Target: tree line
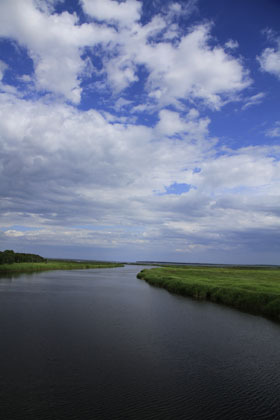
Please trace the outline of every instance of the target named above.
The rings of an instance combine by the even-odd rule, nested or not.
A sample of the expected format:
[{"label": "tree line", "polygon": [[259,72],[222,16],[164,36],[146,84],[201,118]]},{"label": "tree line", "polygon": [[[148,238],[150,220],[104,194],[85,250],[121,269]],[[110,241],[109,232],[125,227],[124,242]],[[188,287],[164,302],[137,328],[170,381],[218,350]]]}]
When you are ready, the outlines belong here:
[{"label": "tree line", "polygon": [[6,250],[2,252],[0,250],[0,264],[8,264],[26,262],[46,262],[47,260],[39,255],[26,253],[17,253],[12,250]]}]

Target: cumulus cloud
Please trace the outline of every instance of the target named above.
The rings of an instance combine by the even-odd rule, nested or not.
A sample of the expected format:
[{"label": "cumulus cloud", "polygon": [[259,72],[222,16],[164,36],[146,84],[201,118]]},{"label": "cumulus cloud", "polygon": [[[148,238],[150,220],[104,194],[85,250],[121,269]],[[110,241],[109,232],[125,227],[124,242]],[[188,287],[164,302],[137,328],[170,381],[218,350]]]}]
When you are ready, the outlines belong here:
[{"label": "cumulus cloud", "polygon": [[280,77],[280,49],[266,48],[263,52],[261,56],[259,58],[260,65],[262,70],[270,73],[278,77]]},{"label": "cumulus cloud", "polygon": [[[75,183],[75,190],[86,197],[106,197],[106,187],[110,190],[113,199],[120,193],[130,197],[132,191],[137,195],[150,194],[155,189],[161,189],[173,181],[173,176],[169,172],[176,162],[178,174],[194,156],[198,157],[208,149],[211,142],[206,141],[196,150],[195,142],[202,139],[202,134],[207,134],[204,121],[197,118],[193,123],[191,119],[185,123],[184,132],[185,137],[190,136],[192,141],[171,141],[158,136],[158,130],[140,125],[121,123],[107,113],[105,117],[95,110],[81,112],[69,106],[59,104],[51,107],[41,102],[36,104],[6,95],[2,96],[1,113],[2,154],[3,158],[2,175],[3,182],[1,191],[5,195],[10,190],[20,193],[22,185],[26,185],[25,190],[35,187],[31,197],[44,179],[54,190],[60,186],[65,191]],[[158,163],[153,169],[145,170],[153,161]],[[22,150],[20,154],[15,151]]]},{"label": "cumulus cloud", "polygon": [[233,49],[233,50],[239,47],[239,43],[235,40],[229,39],[231,40],[229,40],[225,43],[225,47],[229,49]]},{"label": "cumulus cloud", "polygon": [[199,114],[197,110],[191,109],[187,115],[183,119],[179,113],[165,109],[164,109],[159,112],[159,121],[156,127],[157,131],[162,135],[171,136],[181,134],[183,134],[189,138],[193,138],[197,139],[199,138],[203,139],[207,136],[208,132],[208,127],[210,120],[207,118],[199,118]]},{"label": "cumulus cloud", "polygon": [[[280,223],[280,184],[279,147],[254,147],[224,151],[217,154],[216,140],[210,138],[207,128],[208,124],[195,109],[190,110],[185,118],[173,111],[163,110],[157,123],[152,127],[118,122],[116,119],[93,110],[81,111],[64,104],[48,105],[42,102],[33,103],[4,93],[1,97],[0,137],[1,141],[1,166],[2,228],[6,229],[2,237],[2,243],[11,243],[20,237],[23,244],[55,243],[66,246],[70,242],[78,246],[100,246],[107,249],[133,247],[136,253],[145,246],[146,250],[161,247],[199,252],[218,246],[230,249],[239,246],[233,232],[255,232],[265,229],[278,230]],[[194,187],[183,194],[166,194],[166,187],[176,183],[185,183]],[[27,231],[12,228],[14,224],[37,228]],[[174,131],[181,136],[169,138]],[[167,122],[172,119],[175,123],[174,128]],[[231,234],[232,242],[227,239]]]},{"label": "cumulus cloud", "polygon": [[[0,244],[19,244],[35,248],[40,245],[65,247],[69,245],[114,251],[119,248],[123,255],[135,251],[133,258],[146,254],[174,256],[183,252],[210,257],[213,249],[240,250],[241,256],[245,245],[254,248],[254,238],[267,240],[267,232],[278,232],[280,223],[280,151],[278,146],[260,146],[232,149],[221,146],[218,139],[210,134],[211,122],[206,110],[219,110],[250,85],[251,81],[242,61],[233,54],[237,44],[232,39],[222,47],[211,36],[212,27],[208,22],[182,28],[179,24],[179,16],[187,16],[195,6],[196,2],[174,3],[149,19],[141,20],[143,8],[141,1],[81,0],[80,5],[85,13],[85,23],[80,22],[78,15],[68,12],[56,13],[56,0],[2,0],[0,4],[0,35],[23,46],[32,60],[34,70],[16,74],[15,81],[26,87],[21,91],[16,85],[1,85],[0,104],[0,177],[1,211]],[[243,109],[261,103],[266,93],[261,92],[246,99]],[[279,132],[277,123],[265,135],[277,137]],[[10,70],[4,60],[0,65],[0,77]],[[92,96],[78,108],[83,93]],[[279,243],[272,234],[274,249],[279,251]],[[174,185],[186,186],[179,194]],[[26,86],[34,90],[32,98]],[[98,95],[102,106],[96,107]]]},{"label": "cumulus cloud", "polygon": [[86,13],[91,16],[101,21],[117,22],[120,26],[131,26],[132,24],[140,19],[141,3],[136,0],[127,0],[120,3],[116,1],[112,0],[96,0],[93,2],[90,0],[82,0],[82,5]]},{"label": "cumulus cloud", "polygon": [[[99,57],[102,63],[102,73],[114,92],[120,92],[139,80],[139,67],[144,66],[147,73],[146,88],[148,98],[164,106],[177,103],[182,99],[189,100],[198,99],[217,109],[235,93],[241,91],[250,84],[250,79],[240,60],[230,55],[220,46],[210,46],[211,34],[211,26],[207,24],[190,27],[187,33],[183,34],[177,23],[171,23],[174,16],[182,7],[175,2],[166,15],[155,15],[146,25],[140,22],[142,2],[134,0],[119,2],[112,0],[81,1],[85,14],[95,19],[81,25],[77,15],[65,11],[59,14],[54,11],[53,2],[40,2],[33,0],[3,0],[0,4],[0,36],[10,38],[25,46],[34,64],[36,88],[62,96],[76,104],[80,102],[82,92],[85,87],[82,82],[92,58],[85,53],[86,46],[92,52],[97,45],[101,46],[103,54]],[[191,2],[184,8],[192,10],[193,6]],[[117,28],[111,25],[116,22]],[[95,69],[91,66],[91,73]]]},{"label": "cumulus cloud", "polygon": [[257,57],[261,67],[261,70],[272,74],[280,78],[280,38],[274,38],[274,37],[269,30],[268,33],[268,38],[275,42],[277,46],[273,48],[271,47],[264,49],[260,56]]},{"label": "cumulus cloud", "polygon": [[219,47],[211,48],[207,45],[209,38],[209,28],[206,24],[197,27],[191,32],[182,38],[180,43],[176,48],[166,45],[153,51],[154,55],[152,62],[152,70],[148,80],[154,91],[159,90],[161,97],[169,97],[170,102],[174,98],[182,98],[190,96],[194,98],[201,98],[208,104],[218,109],[222,104],[223,95],[231,95],[229,94],[243,89],[250,83],[242,66],[238,61],[225,53],[223,49]]},{"label": "cumulus cloud", "polygon": [[85,46],[92,46],[102,42],[107,43],[111,40],[112,33],[111,29],[98,26],[98,28],[93,24],[85,24],[79,25],[77,15],[66,12],[59,14],[50,14],[49,8],[37,9],[38,4],[31,0],[4,0],[0,2],[0,36],[13,39],[27,48],[30,56],[34,62],[36,86],[42,91],[46,90],[63,96],[74,103],[80,103],[82,89],[80,85],[79,77],[85,68],[86,62],[81,58],[82,50]]},{"label": "cumulus cloud", "polygon": [[[251,82],[247,72],[240,61],[227,53],[221,46],[209,47],[211,25],[205,24],[190,29],[189,33],[179,38],[176,43],[164,41],[164,35],[161,42],[158,41],[159,34],[164,34],[168,27],[163,17],[156,16],[153,20],[143,26],[139,24],[134,25],[131,30],[122,31],[119,35],[119,54],[107,63],[106,68],[109,81],[116,90],[123,89],[133,82],[138,80],[137,73],[138,66],[145,66],[148,72],[146,88],[149,92],[149,97],[164,106],[168,104],[176,104],[181,99],[196,99],[201,100],[211,107],[218,109],[223,105],[225,99],[229,99],[233,94],[246,88]],[[153,37],[157,38],[157,42],[153,42]]]}]

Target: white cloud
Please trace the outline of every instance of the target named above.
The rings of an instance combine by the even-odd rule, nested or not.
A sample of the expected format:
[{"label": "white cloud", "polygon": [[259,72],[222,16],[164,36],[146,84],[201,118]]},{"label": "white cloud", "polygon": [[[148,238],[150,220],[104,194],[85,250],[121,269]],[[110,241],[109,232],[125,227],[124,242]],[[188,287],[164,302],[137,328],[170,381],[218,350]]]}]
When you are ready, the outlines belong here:
[{"label": "white cloud", "polygon": [[179,99],[200,99],[210,106],[217,109],[221,107],[225,98],[229,99],[234,94],[246,88],[251,82],[246,71],[239,60],[228,54],[219,46],[209,47],[210,35],[210,26],[206,24],[193,28],[175,44],[168,42],[152,42],[153,37],[163,31],[168,30],[164,18],[156,17],[144,27],[138,24],[133,26],[131,30],[122,31],[119,35],[119,55],[108,62],[106,67],[109,81],[115,89],[123,89],[137,79],[137,65],[144,65],[149,72],[146,87],[150,96],[163,106],[171,103],[176,104]]},{"label": "white cloud", "polygon": [[123,108],[127,107],[127,106],[132,104],[133,102],[133,101],[125,99],[121,97],[116,101],[114,108],[118,111],[119,111]]},{"label": "white cloud", "polygon": [[142,5],[140,1],[134,0],[127,0],[123,2],[119,2],[114,0],[81,0],[82,5],[85,12],[89,15],[101,21],[116,22],[122,26],[130,26],[136,21],[140,20],[140,13]]},{"label": "white cloud", "polygon": [[[82,91],[81,80],[88,75],[89,63],[93,72],[93,67],[89,58],[82,55],[86,47],[102,46],[100,57],[103,67],[101,73],[107,80],[114,92],[120,92],[139,80],[139,66],[144,66],[147,72],[146,91],[150,102],[157,102],[162,108],[171,103],[180,108],[180,99],[193,100],[201,100],[211,107],[218,109],[237,92],[241,91],[249,85],[250,81],[241,61],[228,54],[221,46],[210,46],[210,25],[204,24],[191,28],[184,36],[177,23],[171,21],[181,6],[175,2],[167,14],[154,16],[152,20],[143,26],[140,22],[142,2],[134,0],[120,2],[109,0],[81,1],[84,11],[100,21],[80,24],[77,15],[64,12],[59,14],[53,13],[53,1],[46,2],[31,0],[1,0],[0,5],[0,36],[11,38],[26,47],[34,65],[36,88],[42,92],[46,91],[62,96],[75,104],[80,102]],[[194,10],[191,2],[183,10]],[[118,30],[111,25],[115,20]]]},{"label": "white cloud", "polygon": [[245,103],[242,107],[243,110],[247,109],[249,107],[260,104],[266,95],[264,92],[260,92],[260,93],[254,95],[250,97],[245,99],[246,102]]},{"label": "white cloud", "polygon": [[[31,100],[23,99],[14,86],[1,85],[0,104],[0,167],[2,207],[0,239],[13,244],[20,238],[21,244],[32,243],[85,245],[110,249],[121,247],[127,251],[135,247],[139,250],[176,249],[182,252],[209,252],[216,247],[228,250],[240,247],[240,241],[253,248],[269,233],[279,232],[280,222],[280,149],[275,146],[239,148],[232,150],[220,146],[217,139],[209,135],[210,119],[203,114],[207,108],[219,109],[252,83],[242,61],[227,51],[236,47],[236,42],[231,40],[223,47],[211,38],[211,26],[205,23],[187,28],[180,28],[177,17],[189,12],[196,2],[175,4],[143,25],[140,20],[142,3],[138,1],[84,0],[80,4],[92,19],[82,25],[74,13],[54,14],[55,0],[1,0],[0,5],[0,35],[15,40],[26,48],[34,64],[34,73],[17,77],[32,89],[34,84],[39,94]],[[98,92],[105,104],[109,86],[115,94],[100,112],[94,109],[83,111],[64,102],[63,98],[79,104],[83,88],[92,94],[102,84],[103,90]],[[261,102],[265,95],[261,92],[246,99],[243,109]],[[138,81],[140,93],[134,96],[123,91]],[[145,122],[145,116],[133,114],[147,111],[153,124],[136,123],[136,117]],[[276,138],[279,134],[278,122],[265,134]],[[189,186],[180,195],[170,188],[173,184]],[[39,95],[45,90],[53,95],[51,103]],[[19,230],[16,225],[36,227],[36,230]],[[94,66],[98,54],[101,64],[98,72]],[[110,114],[107,109],[123,111],[123,115]],[[1,76],[8,67],[0,62]],[[93,76],[88,85],[86,80],[95,71],[97,82]],[[205,105],[200,115],[197,109],[201,102]],[[87,55],[88,46],[94,54]],[[273,244],[278,249],[279,238]]]},{"label": "white cloud", "polygon": [[[122,195],[129,197],[132,193],[140,196],[152,194],[153,190],[159,190],[172,183],[173,179],[184,175],[182,170],[194,156],[199,157],[202,152],[199,148],[195,151],[195,144],[180,141],[172,142],[158,137],[158,129],[148,128],[144,126],[122,123],[106,114],[106,118],[96,111],[91,110],[83,113],[63,105],[54,105],[50,107],[41,103],[34,104],[8,96],[2,96],[1,111],[1,120],[2,148],[4,159],[1,175],[8,181],[12,171],[16,180],[12,187],[19,192],[25,177],[35,177],[31,183],[25,183],[31,188],[42,181],[42,176],[50,183],[55,182],[63,189],[75,183],[75,190],[88,197],[103,197],[107,188],[112,198]],[[195,121],[188,119],[185,127],[193,141],[200,141],[206,131],[205,122],[198,118]],[[209,148],[208,141],[205,141],[201,148]],[[15,152],[22,149],[20,154]],[[38,178],[37,173],[42,174]],[[4,183],[1,187],[6,188]],[[151,165],[153,169],[148,169]]]},{"label": "white cloud", "polygon": [[239,43],[235,40],[230,39],[230,40],[225,43],[225,47],[231,49],[235,49],[239,47]]},{"label": "white cloud", "polygon": [[9,67],[4,61],[0,60],[0,91],[5,92],[14,93],[12,94],[17,94],[17,89],[13,86],[2,82],[5,73],[8,69]]},{"label": "white cloud", "polygon": [[271,137],[280,137],[280,121],[276,121],[275,126],[272,128],[266,131],[266,136]]},{"label": "white cloud", "polygon": [[190,110],[190,111],[184,119],[176,112],[165,109],[160,111],[159,116],[159,121],[156,127],[157,130],[160,134],[168,136],[172,136],[175,134],[183,134],[191,139],[192,135],[196,139],[201,138],[205,138],[208,133],[208,125],[210,121],[208,118],[199,118],[199,113],[194,109]]},{"label": "white cloud", "polygon": [[24,233],[16,230],[8,230],[3,234],[8,237],[17,238],[25,236]]},{"label": "white cloud", "polygon": [[7,64],[5,63],[1,60],[0,61],[0,81],[1,81],[7,68],[8,68]]},{"label": "white cloud", "polygon": [[36,3],[31,0],[4,0],[0,2],[0,36],[11,38],[27,48],[35,66],[35,74],[37,89],[50,91],[56,94],[62,95],[74,103],[79,103],[82,91],[80,84],[79,76],[84,70],[86,63],[81,59],[82,49],[86,46],[92,46],[102,42],[108,43],[112,36],[112,29],[102,27],[91,24],[87,24],[79,25],[77,16],[66,12],[59,14],[50,14],[46,8],[40,10],[36,7]]},{"label": "white cloud", "polygon": [[[223,154],[215,153],[220,151],[215,140],[209,138],[206,121],[193,108],[184,118],[174,111],[162,110],[158,124],[154,128],[120,122],[108,114],[103,115],[93,110],[81,112],[70,106],[59,104],[48,105],[41,102],[33,103],[2,93],[0,102],[1,174],[1,188],[2,206],[1,223],[8,231],[2,240],[12,240],[20,235],[21,243],[69,244],[106,247],[111,249],[121,247],[143,249],[154,249],[164,247],[201,252],[218,247],[228,249],[240,246],[240,235],[244,235],[244,239],[278,230],[280,225],[280,147],[253,147],[234,150],[222,150]],[[185,183],[194,187],[180,195],[166,193],[166,187],[176,183]],[[19,231],[11,226],[16,225],[37,227],[36,231]],[[180,134],[180,138],[168,138],[173,131]],[[168,123],[174,120],[174,128]],[[85,224],[85,228],[74,228]]]},{"label": "white cloud", "polygon": [[[280,39],[276,39],[277,46],[274,48],[266,48],[259,57],[257,57],[258,60],[260,64],[262,71],[264,71],[272,74],[280,78]],[[270,39],[271,37],[271,33],[269,37]]]},{"label": "white cloud", "polygon": [[224,155],[212,160],[207,161],[202,163],[201,168],[202,169],[199,173],[195,173],[190,176],[190,182],[201,189],[214,192],[218,196],[230,191],[237,192],[248,191],[245,193],[255,192],[253,188],[259,188],[260,190],[268,185],[276,185],[280,179],[280,162],[273,157],[268,156],[270,153],[274,155],[279,155],[280,148],[269,148],[251,147],[251,148],[238,149],[237,153]]}]

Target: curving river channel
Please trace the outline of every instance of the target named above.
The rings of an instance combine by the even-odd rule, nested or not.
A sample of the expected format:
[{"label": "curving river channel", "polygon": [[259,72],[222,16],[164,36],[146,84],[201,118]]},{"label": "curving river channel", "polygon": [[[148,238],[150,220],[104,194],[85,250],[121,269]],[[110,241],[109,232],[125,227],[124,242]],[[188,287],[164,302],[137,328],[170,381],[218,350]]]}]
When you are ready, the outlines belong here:
[{"label": "curving river channel", "polygon": [[143,281],[136,279],[136,274],[144,267],[138,266],[127,266],[123,268],[91,270],[45,272],[11,278],[0,278],[0,418],[4,420],[141,419],[192,419],[196,420],[219,419],[280,419],[280,326],[260,317],[249,315],[211,303],[195,301],[170,294],[164,290],[151,287]]}]

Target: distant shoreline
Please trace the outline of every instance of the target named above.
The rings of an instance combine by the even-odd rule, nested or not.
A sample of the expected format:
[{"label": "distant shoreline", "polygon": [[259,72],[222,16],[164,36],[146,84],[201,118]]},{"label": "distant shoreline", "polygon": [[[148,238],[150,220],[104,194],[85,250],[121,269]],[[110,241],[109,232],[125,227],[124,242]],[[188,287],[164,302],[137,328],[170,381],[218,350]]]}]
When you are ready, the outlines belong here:
[{"label": "distant shoreline", "polygon": [[249,269],[254,268],[258,269],[259,268],[273,268],[277,269],[280,268],[280,264],[241,264],[235,263],[237,264],[229,263],[197,263],[187,262],[157,261],[137,261],[134,263],[127,263],[130,264],[144,265],[165,266],[186,266],[193,267],[191,266],[203,267],[207,267],[234,268],[238,268],[242,269],[245,268]]},{"label": "distant shoreline", "polygon": [[55,270],[66,270],[85,269],[108,268],[112,268],[121,267],[124,265],[120,263],[100,262],[82,262],[59,260],[48,260],[44,262],[25,262],[8,264],[4,264],[0,265],[0,275],[7,273],[33,272]]}]

